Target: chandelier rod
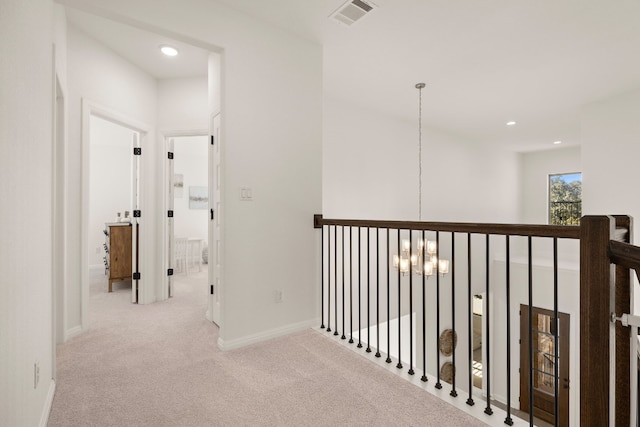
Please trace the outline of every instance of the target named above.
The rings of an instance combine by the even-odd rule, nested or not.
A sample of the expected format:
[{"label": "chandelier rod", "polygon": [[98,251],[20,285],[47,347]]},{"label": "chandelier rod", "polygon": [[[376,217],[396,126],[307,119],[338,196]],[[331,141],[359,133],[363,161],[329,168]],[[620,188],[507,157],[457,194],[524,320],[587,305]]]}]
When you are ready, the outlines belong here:
[{"label": "chandelier rod", "polygon": [[419,90],[419,114],[418,121],[419,127],[418,150],[419,169],[418,196],[419,205],[418,208],[418,220],[422,222],[422,119],[422,90],[425,86],[425,83],[418,83],[414,86]]}]

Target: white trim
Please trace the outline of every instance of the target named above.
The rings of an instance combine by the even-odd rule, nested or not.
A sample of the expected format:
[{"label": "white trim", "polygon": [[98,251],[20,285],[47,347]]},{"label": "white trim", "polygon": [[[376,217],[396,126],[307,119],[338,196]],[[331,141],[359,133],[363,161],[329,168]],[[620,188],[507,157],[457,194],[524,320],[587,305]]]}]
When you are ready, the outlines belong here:
[{"label": "white trim", "polygon": [[79,325],[65,331],[64,342],[65,340],[65,342],[79,335],[83,332],[83,327]]},{"label": "white trim", "polygon": [[161,130],[160,129],[159,134],[162,138],[162,140],[169,138],[181,137],[196,136],[210,136],[210,131],[205,128],[200,128],[194,129],[189,128],[185,129],[181,129]]},{"label": "white trim", "polygon": [[48,423],[49,418],[55,393],[56,385],[55,381],[52,379],[49,384],[49,387],[46,398],[42,413],[41,414],[39,425],[41,427],[46,427]]},{"label": "white trim", "polygon": [[320,322],[320,318],[316,319],[313,319],[273,329],[225,342],[222,338],[218,338],[218,341],[217,345],[220,350],[225,351],[231,350],[286,335],[304,330],[311,329]]}]

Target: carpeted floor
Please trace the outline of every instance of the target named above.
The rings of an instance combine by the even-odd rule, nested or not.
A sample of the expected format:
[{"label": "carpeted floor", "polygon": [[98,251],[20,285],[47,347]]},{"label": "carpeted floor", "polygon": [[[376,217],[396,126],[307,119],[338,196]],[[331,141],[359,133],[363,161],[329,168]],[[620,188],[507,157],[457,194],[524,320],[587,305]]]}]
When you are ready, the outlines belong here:
[{"label": "carpeted floor", "polygon": [[165,302],[141,306],[130,304],[130,287],[116,284],[113,294],[107,293],[103,276],[93,276],[90,304],[91,324],[90,330],[58,347],[58,383],[48,426],[418,426],[480,426],[484,424],[345,348],[310,330],[228,352],[220,352],[216,346],[217,328],[204,318],[206,307],[206,282],[200,282],[193,277],[176,284],[175,297]]}]

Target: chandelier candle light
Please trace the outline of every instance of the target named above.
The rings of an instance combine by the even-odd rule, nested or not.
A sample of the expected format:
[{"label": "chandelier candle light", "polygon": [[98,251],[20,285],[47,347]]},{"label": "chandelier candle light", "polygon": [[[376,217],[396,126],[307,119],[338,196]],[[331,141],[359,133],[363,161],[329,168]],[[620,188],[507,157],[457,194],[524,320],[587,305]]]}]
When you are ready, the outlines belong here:
[{"label": "chandelier candle light", "polygon": [[[401,253],[393,256],[393,265],[395,269],[400,271],[403,275],[412,271],[416,274],[425,276],[428,278],[438,272],[443,276],[449,272],[449,260],[443,259],[438,259],[438,250],[436,241],[432,241],[419,239],[415,251],[411,247],[411,241],[404,239],[401,244]],[[418,151],[419,169],[418,192],[418,214],[419,221],[422,221],[422,126],[421,120],[422,116],[422,90],[425,86],[425,83],[418,83],[414,86],[419,90],[419,138]],[[426,254],[430,255],[427,261]]]}]

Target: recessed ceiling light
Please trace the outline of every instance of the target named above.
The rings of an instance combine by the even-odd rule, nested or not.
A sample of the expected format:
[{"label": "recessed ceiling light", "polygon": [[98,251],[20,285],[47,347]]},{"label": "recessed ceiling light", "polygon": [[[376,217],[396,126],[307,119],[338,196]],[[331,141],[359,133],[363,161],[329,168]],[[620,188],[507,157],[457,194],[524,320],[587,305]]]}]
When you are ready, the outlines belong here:
[{"label": "recessed ceiling light", "polygon": [[505,124],[508,126],[512,126],[516,124],[516,122],[514,121],[510,121]]},{"label": "recessed ceiling light", "polygon": [[178,50],[175,48],[171,46],[165,45],[161,45],[160,48],[161,51],[164,55],[172,57],[178,55]]},{"label": "recessed ceiling light", "polygon": [[558,145],[562,143],[562,141],[560,140],[555,141],[553,143],[554,145]]}]

